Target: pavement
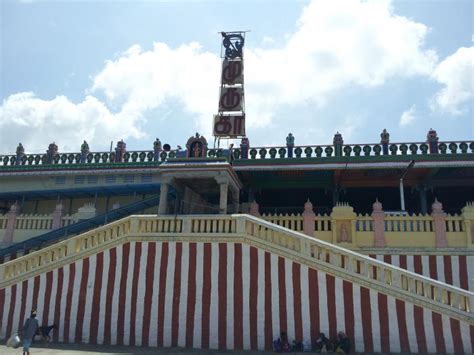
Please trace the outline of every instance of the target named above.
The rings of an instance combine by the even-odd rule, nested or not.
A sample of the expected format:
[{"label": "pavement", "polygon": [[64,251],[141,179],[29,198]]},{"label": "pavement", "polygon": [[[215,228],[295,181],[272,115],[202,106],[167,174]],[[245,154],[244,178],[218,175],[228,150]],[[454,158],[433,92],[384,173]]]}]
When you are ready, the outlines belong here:
[{"label": "pavement", "polygon": [[[220,355],[251,355],[274,354],[274,352],[254,351],[231,351],[209,350],[195,349],[173,348],[156,348],[152,347],[148,348],[142,347],[99,345],[77,344],[52,344],[46,345],[38,344],[34,344],[30,349],[30,355],[40,354],[44,355],[48,354],[83,355],[118,355],[135,354],[139,355],[156,354],[197,355],[195,354]],[[22,354],[22,347],[15,349],[10,348],[0,344],[0,355],[15,354]]]}]

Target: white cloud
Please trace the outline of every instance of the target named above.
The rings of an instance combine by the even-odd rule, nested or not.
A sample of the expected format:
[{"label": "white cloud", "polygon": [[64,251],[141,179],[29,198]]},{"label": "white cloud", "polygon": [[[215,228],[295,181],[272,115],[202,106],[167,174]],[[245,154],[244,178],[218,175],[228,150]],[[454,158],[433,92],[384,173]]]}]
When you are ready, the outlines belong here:
[{"label": "white cloud", "polygon": [[400,118],[399,125],[403,127],[406,126],[413,124],[415,120],[415,108],[414,104],[411,108],[403,112]]},{"label": "white cloud", "polygon": [[138,138],[143,135],[135,126],[140,117],[137,113],[124,111],[114,114],[101,102],[92,96],[86,96],[83,102],[77,104],[73,103],[64,96],[58,96],[51,100],[43,100],[38,98],[30,91],[9,96],[0,107],[0,132],[3,132],[0,144],[3,152],[13,152],[19,141],[23,143],[27,152],[42,153],[46,151],[48,144],[54,141],[60,145],[60,149],[64,151],[78,151],[83,139],[92,142],[91,149],[95,141],[104,144],[109,140],[115,140],[132,136]]},{"label": "white cloud", "polygon": [[474,97],[474,47],[467,48],[463,47],[458,49],[455,53],[445,59],[437,66],[432,75],[435,80],[444,85],[444,88],[439,91],[434,97],[431,106],[433,110],[439,110],[442,112],[447,112],[454,115],[462,114],[465,110],[465,104],[471,101]]},{"label": "white cloud", "polygon": [[[341,89],[352,86],[371,87],[381,85],[391,78],[418,75],[431,75],[437,61],[436,52],[422,48],[428,29],[425,25],[394,14],[389,1],[335,0],[331,1],[315,0],[304,8],[295,28],[280,47],[267,41],[262,48],[246,48],[245,56],[246,104],[248,128],[265,127],[277,118],[279,108],[298,105],[322,106]],[[89,133],[92,144],[105,136],[115,139],[141,135],[147,111],[160,107],[169,100],[180,100],[184,110],[194,115],[199,132],[209,135],[212,116],[217,109],[220,63],[217,53],[206,52],[196,43],[184,44],[176,48],[158,42],[149,50],[145,50],[136,44],[113,60],[107,61],[103,69],[92,78],[93,84],[88,93],[92,95],[103,93],[107,102],[102,103],[92,96],[88,96],[83,103],[75,104],[60,96],[51,101],[41,100],[30,94],[17,94],[26,97],[23,101],[13,94],[4,103],[2,116],[0,120],[6,130],[21,127],[19,120],[36,124],[39,131],[48,132],[50,118],[55,122],[55,137],[73,135],[70,140],[80,144],[79,132],[88,132],[86,122],[94,122],[94,127],[100,134]],[[302,130],[313,123],[313,117],[292,117],[292,125]],[[23,131],[15,137],[27,137],[24,141],[30,140],[44,143],[45,137]],[[319,127],[332,131],[333,123],[322,117],[318,123]],[[127,117],[125,126],[102,123],[102,117],[111,122]],[[102,116],[87,114],[86,106],[100,110]],[[265,144],[271,134],[265,129],[265,136],[252,138]],[[48,116],[40,109],[49,106]],[[64,130],[76,127],[74,134]],[[7,144],[2,140],[0,148],[4,150]]]}]

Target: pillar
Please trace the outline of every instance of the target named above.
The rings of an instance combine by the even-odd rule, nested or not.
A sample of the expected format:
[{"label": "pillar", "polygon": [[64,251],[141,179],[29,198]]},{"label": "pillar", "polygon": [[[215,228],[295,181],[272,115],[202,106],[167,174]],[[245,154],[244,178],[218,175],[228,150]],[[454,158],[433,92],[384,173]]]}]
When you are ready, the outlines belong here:
[{"label": "pillar", "polygon": [[5,232],[4,237],[2,242],[5,243],[12,243],[13,240],[13,236],[16,224],[16,220],[20,212],[20,207],[17,201],[10,207],[10,211],[7,214],[7,223]]},{"label": "pillar", "polygon": [[[467,247],[473,247],[473,241],[472,239],[474,235],[474,203],[472,202],[467,202],[465,207],[462,208],[462,215],[464,224],[464,228],[466,235],[466,243]],[[474,277],[473,279],[473,284],[474,282]]]},{"label": "pillar", "polygon": [[227,214],[227,204],[228,186],[229,186],[227,182],[223,182],[219,184],[220,186],[220,190],[219,209],[219,214]]},{"label": "pillar", "polygon": [[315,223],[315,216],[316,216],[313,209],[313,206],[309,199],[308,199],[306,203],[304,204],[303,221],[303,233],[311,237],[314,237]]},{"label": "pillar", "polygon": [[240,201],[240,191],[236,189],[232,191],[233,201],[233,213],[239,213]]},{"label": "pillar", "polygon": [[436,247],[443,248],[448,247],[446,233],[446,212],[445,214],[442,208],[442,204],[436,200],[432,205],[432,213],[431,215],[434,221],[435,232],[436,240]]},{"label": "pillar", "polygon": [[62,218],[64,214],[64,207],[61,201],[56,206],[54,211],[52,214],[52,220],[53,218],[52,225],[52,230],[55,230],[61,228],[61,224]]},{"label": "pillar", "polygon": [[428,213],[427,206],[427,190],[425,186],[423,186],[419,188],[419,192],[420,204],[421,213],[425,215]]},{"label": "pillar", "polygon": [[160,199],[159,203],[158,212],[159,215],[163,215],[167,213],[167,205],[168,199],[169,183],[167,182],[162,182],[160,185]]},{"label": "pillar", "polygon": [[385,226],[384,219],[385,215],[382,208],[382,204],[377,199],[373,205],[373,209],[372,216],[373,220],[374,238],[374,247],[378,247],[382,248],[386,246],[385,235]]}]

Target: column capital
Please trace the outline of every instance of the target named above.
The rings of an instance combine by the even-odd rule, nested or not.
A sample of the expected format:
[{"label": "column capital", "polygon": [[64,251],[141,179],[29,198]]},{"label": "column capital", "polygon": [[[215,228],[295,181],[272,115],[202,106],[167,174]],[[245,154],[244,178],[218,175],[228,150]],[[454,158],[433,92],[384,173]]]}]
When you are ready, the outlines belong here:
[{"label": "column capital", "polygon": [[214,177],[214,178],[217,183],[217,184],[221,185],[219,184],[229,184],[230,182],[228,177],[219,175],[217,176]]}]

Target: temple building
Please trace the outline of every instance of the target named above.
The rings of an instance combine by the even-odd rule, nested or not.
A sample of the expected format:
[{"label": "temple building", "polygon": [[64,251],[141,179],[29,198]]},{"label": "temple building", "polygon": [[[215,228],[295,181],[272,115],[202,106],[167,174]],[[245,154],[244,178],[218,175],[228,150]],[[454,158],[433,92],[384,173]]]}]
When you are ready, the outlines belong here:
[{"label": "temple building", "polygon": [[0,339],[5,339],[18,330],[30,309],[37,309],[40,324],[59,324],[53,340],[60,342],[224,349],[272,350],[272,341],[285,331],[291,340],[313,343],[321,331],[333,340],[341,330],[350,338],[353,352],[473,353],[474,340],[474,141],[444,142],[432,128],[419,142],[393,143],[385,128],[373,143],[347,144],[338,131],[329,145],[300,145],[290,132],[284,145],[272,147],[255,147],[248,137],[227,148],[211,147],[206,138],[197,132],[175,149],[156,138],[148,150],[132,151],[122,139],[111,152],[94,151],[85,140],[76,152],[61,152],[53,141],[43,154],[29,154],[21,142],[13,155],[0,155]]}]

